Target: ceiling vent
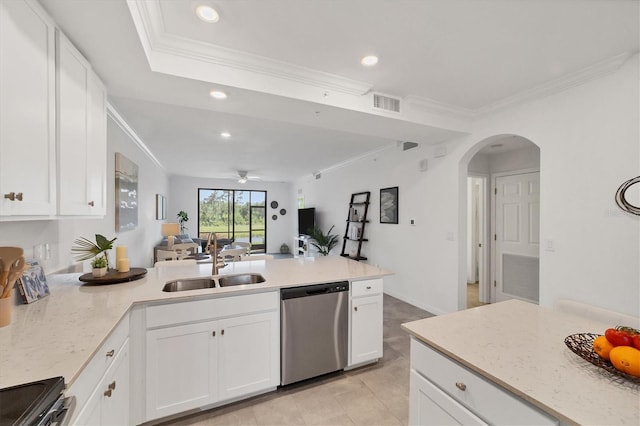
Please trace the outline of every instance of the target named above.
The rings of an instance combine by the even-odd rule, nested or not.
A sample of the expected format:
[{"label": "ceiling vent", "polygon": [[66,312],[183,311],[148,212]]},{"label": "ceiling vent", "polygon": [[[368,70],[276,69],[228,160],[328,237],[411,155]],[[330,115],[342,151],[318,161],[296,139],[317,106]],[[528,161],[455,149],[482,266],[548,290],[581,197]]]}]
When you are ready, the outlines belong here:
[{"label": "ceiling vent", "polygon": [[419,144],[414,142],[402,142],[402,147],[403,151],[408,151],[406,150],[412,149],[418,147]]},{"label": "ceiling vent", "polygon": [[389,97],[374,93],[373,102],[373,108],[378,109],[399,113],[400,111],[400,100],[398,99]]}]

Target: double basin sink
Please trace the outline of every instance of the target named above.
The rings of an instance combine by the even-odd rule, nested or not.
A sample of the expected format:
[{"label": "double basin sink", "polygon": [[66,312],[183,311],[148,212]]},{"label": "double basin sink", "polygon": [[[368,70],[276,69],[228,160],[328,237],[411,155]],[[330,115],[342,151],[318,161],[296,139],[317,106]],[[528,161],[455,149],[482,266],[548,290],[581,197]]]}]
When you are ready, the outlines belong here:
[{"label": "double basin sink", "polygon": [[185,279],[180,279],[167,282],[163,288],[163,291],[168,292],[174,292],[192,290],[221,287],[256,284],[265,282],[265,278],[261,275],[256,273],[249,273],[245,274],[231,275],[216,277],[209,277]]}]

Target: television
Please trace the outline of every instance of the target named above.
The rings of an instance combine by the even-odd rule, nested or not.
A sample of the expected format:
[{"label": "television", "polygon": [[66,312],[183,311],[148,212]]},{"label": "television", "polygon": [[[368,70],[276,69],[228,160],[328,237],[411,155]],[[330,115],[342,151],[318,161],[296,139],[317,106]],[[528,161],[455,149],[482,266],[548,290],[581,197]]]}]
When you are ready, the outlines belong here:
[{"label": "television", "polygon": [[299,235],[309,235],[309,230],[315,227],[315,208],[304,208],[302,209],[298,209],[298,231]]}]

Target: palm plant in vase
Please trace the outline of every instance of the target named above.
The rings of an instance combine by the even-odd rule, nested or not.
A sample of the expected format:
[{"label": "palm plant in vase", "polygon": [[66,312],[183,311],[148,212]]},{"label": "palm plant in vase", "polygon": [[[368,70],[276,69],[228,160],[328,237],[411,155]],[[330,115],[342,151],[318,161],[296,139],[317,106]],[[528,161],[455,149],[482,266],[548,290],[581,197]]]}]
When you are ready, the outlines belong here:
[{"label": "palm plant in vase", "polygon": [[100,234],[95,234],[95,242],[92,241],[83,237],[79,238],[74,241],[74,245],[71,250],[76,257],[76,260],[81,261],[92,259],[92,267],[95,269],[99,269],[104,268],[108,269],[109,265],[108,256],[108,250],[113,249],[113,243],[117,238],[117,237],[110,240]]},{"label": "palm plant in vase", "polygon": [[338,244],[338,236],[330,233],[334,227],[333,225],[325,235],[320,228],[316,227],[312,228],[309,232],[309,236],[311,237],[310,244],[318,249],[319,253],[323,256],[327,256],[332,249]]}]

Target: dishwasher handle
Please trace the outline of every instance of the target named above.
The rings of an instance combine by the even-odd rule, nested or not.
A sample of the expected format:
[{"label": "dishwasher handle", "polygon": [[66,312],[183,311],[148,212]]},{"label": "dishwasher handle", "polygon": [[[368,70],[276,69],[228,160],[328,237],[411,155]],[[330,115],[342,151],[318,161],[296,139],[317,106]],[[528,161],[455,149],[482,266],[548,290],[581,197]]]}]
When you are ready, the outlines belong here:
[{"label": "dishwasher handle", "polygon": [[345,292],[349,290],[349,281],[343,281],[341,282],[328,283],[306,286],[281,289],[281,296],[282,300],[294,299],[295,298],[316,296],[333,293],[341,292]]}]

